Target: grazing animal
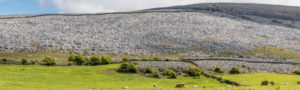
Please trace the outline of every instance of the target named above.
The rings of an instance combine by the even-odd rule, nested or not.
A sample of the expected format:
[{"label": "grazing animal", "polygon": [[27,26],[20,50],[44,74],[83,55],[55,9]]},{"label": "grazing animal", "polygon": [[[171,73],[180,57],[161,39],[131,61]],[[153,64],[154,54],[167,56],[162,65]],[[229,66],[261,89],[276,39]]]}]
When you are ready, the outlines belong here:
[{"label": "grazing animal", "polygon": [[181,84],[177,84],[175,88],[187,88],[184,83],[179,83]]},{"label": "grazing animal", "polygon": [[128,87],[127,86],[123,86],[122,89],[128,89]]},{"label": "grazing animal", "polygon": [[155,88],[157,88],[157,84],[155,82],[153,86]]},{"label": "grazing animal", "polygon": [[227,87],[236,87],[236,85],[232,84],[234,85],[227,85]]},{"label": "grazing animal", "polygon": [[197,85],[193,85],[194,88],[200,87]]},{"label": "grazing animal", "polygon": [[286,85],[288,85],[288,83],[283,84]]}]

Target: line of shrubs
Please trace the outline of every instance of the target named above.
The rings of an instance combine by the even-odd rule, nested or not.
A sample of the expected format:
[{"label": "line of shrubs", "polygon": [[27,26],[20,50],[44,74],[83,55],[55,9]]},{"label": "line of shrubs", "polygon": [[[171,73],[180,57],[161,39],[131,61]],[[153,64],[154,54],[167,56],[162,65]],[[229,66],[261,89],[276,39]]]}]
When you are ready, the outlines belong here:
[{"label": "line of shrubs", "polygon": [[21,61],[18,61],[10,59],[2,59],[0,60],[0,64],[16,64],[27,65],[31,65],[38,64],[51,66],[56,65],[56,63],[54,59],[55,58],[49,57],[43,57],[45,58],[41,61],[43,62],[33,61],[32,60],[30,61],[26,59],[22,59]]},{"label": "line of shrubs", "polygon": [[[106,56],[98,57],[94,56],[90,58],[80,55],[71,55],[68,57],[68,61],[72,62],[77,65],[99,65],[110,64],[112,60],[111,58]],[[72,63],[69,63],[69,65],[72,65]]]}]

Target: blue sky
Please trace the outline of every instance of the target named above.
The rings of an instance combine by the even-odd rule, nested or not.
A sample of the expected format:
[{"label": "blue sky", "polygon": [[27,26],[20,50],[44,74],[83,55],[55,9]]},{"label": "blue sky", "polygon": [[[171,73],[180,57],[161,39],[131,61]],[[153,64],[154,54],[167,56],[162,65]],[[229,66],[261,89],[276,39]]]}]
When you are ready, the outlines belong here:
[{"label": "blue sky", "polygon": [[50,4],[46,7],[43,8],[42,5],[41,7],[38,0],[0,0],[0,14],[4,15],[13,14],[34,14],[51,13],[57,13],[58,11],[58,10],[55,6]]},{"label": "blue sky", "polygon": [[296,6],[300,6],[300,0],[0,0],[0,15],[22,14],[35,14],[56,13],[93,13],[112,12],[131,11],[151,8],[158,7],[163,7],[177,5],[181,5],[199,3],[206,3],[221,2],[242,3],[255,3],[272,4],[285,5]]}]

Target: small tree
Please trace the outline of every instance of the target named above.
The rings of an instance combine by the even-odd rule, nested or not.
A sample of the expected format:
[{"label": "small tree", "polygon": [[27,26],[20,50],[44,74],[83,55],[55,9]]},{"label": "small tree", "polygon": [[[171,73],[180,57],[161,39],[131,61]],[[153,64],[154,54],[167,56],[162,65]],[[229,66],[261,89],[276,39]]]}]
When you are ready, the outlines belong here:
[{"label": "small tree", "polygon": [[91,57],[90,60],[90,64],[93,65],[100,65],[102,62],[101,58],[97,57]]},{"label": "small tree", "polygon": [[168,69],[164,71],[164,76],[168,76],[170,78],[177,78],[176,74],[177,73],[172,70]]},{"label": "small tree", "polygon": [[219,73],[223,73],[223,69],[220,67],[216,67],[214,70],[214,72]]},{"label": "small tree", "polygon": [[54,58],[50,57],[45,57],[42,61],[45,65],[52,66],[56,65],[56,60],[55,62]]},{"label": "small tree", "polygon": [[186,72],[191,76],[200,76],[201,74],[201,69],[197,68],[188,68],[190,69]]},{"label": "small tree", "polygon": [[124,61],[122,62],[129,62],[129,60],[130,59],[126,58],[121,59]]},{"label": "small tree", "polygon": [[144,72],[147,73],[153,73],[153,71],[151,67],[147,67]]},{"label": "small tree", "polygon": [[22,59],[21,62],[22,65],[28,65],[28,61],[26,59]]},{"label": "small tree", "polygon": [[230,71],[229,73],[234,74],[240,74],[240,69],[237,67],[233,67]]},{"label": "small tree", "polygon": [[111,58],[109,57],[103,56],[101,57],[102,61],[102,64],[110,64],[111,62]]}]

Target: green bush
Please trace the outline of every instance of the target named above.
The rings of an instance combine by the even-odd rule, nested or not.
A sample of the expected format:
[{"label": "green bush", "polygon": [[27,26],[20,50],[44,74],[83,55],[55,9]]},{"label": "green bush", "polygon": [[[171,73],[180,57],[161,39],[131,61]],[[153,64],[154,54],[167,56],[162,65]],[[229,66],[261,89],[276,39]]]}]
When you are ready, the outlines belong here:
[{"label": "green bush", "polygon": [[155,61],[159,61],[161,59],[156,57],[152,59]]},{"label": "green bush", "polygon": [[274,81],[271,81],[270,83],[271,85],[275,85]]},{"label": "green bush", "polygon": [[126,58],[121,59],[124,61],[122,62],[129,62],[129,60],[130,59]]},{"label": "green bush", "polygon": [[158,70],[154,70],[153,73],[152,77],[153,76],[155,78],[160,78],[160,74]]},{"label": "green bush", "polygon": [[44,65],[52,66],[56,65],[56,60],[55,62],[54,58],[50,57],[45,57],[42,61]]},{"label": "green bush", "polygon": [[124,64],[123,62],[119,68],[119,71],[124,72],[133,73],[137,73],[138,72],[138,68],[137,65],[136,65],[132,63],[124,62]]},{"label": "green bush", "polygon": [[216,67],[215,69],[214,67],[214,72],[219,73],[223,73],[224,72],[222,68],[220,67]]},{"label": "green bush", "polygon": [[294,74],[300,75],[300,70],[297,70],[293,72],[296,73]]},{"label": "green bush", "polygon": [[34,64],[32,65],[36,64],[36,62],[31,60],[30,63],[30,64]]},{"label": "green bush", "polygon": [[233,67],[230,71],[229,73],[232,74],[240,74],[240,69],[237,67]]},{"label": "green bush", "polygon": [[81,55],[71,55],[68,57],[68,61],[70,61],[76,63],[78,65],[83,65],[86,61],[86,57],[85,57]]},{"label": "green bush", "polygon": [[98,57],[91,57],[90,60],[90,64],[93,65],[100,65],[102,63],[102,59]]},{"label": "green bush", "polygon": [[176,73],[175,71],[168,69],[164,71],[164,76],[167,76],[169,78],[177,78]]},{"label": "green bush", "polygon": [[269,81],[265,80],[261,82],[262,83],[260,84],[265,86],[269,84]]},{"label": "green bush", "polygon": [[68,57],[68,61],[73,61],[71,62],[75,61],[76,55],[71,55]]},{"label": "green bush", "polygon": [[147,73],[153,73],[153,71],[151,67],[147,67],[144,72]]},{"label": "green bush", "polygon": [[6,64],[8,61],[9,60],[4,58],[1,60],[1,64]]},{"label": "green bush", "polygon": [[102,60],[102,64],[110,64],[111,62],[111,58],[106,56],[102,56],[101,58]]},{"label": "green bush", "polygon": [[22,59],[21,62],[22,65],[28,65],[28,61],[26,59]]},{"label": "green bush", "polygon": [[297,84],[300,85],[300,81],[298,81]]},{"label": "green bush", "polygon": [[200,76],[201,74],[201,69],[197,68],[188,68],[190,69],[186,72],[191,76]]}]

